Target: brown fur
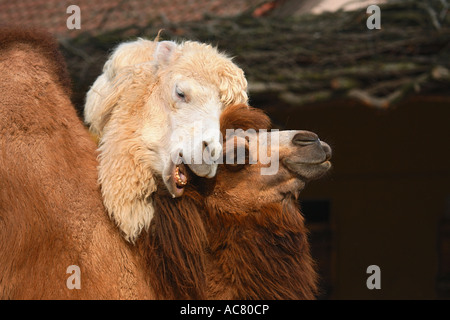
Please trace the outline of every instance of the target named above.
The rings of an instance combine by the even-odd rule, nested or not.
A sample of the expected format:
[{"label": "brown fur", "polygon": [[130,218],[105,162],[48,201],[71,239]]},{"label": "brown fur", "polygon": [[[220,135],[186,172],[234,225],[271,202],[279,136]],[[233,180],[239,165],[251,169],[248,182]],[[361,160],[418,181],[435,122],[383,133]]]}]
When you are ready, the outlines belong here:
[{"label": "brown fur", "polygon": [[[226,197],[234,192],[230,178],[252,181],[253,177],[246,170],[235,172],[221,166],[216,179],[193,178],[191,185],[182,198],[173,199],[164,194],[154,193],[153,200],[156,210],[148,232],[142,235],[134,246],[125,241],[104,210],[97,180],[95,145],[77,117],[67,95],[67,81],[64,77],[62,59],[48,35],[23,31],[1,30],[0,39],[11,39],[0,48],[0,273],[0,297],[14,299],[130,299],[134,298],[183,299],[219,298],[310,299],[314,297],[316,276],[311,258],[303,219],[291,195],[287,195],[282,203],[262,201],[251,211]],[[222,127],[261,128],[269,126],[269,119],[260,112],[243,106],[235,106],[224,112]],[[81,267],[81,290],[66,288],[67,268],[70,264]],[[233,199],[249,201],[248,190],[239,190]],[[259,190],[255,184],[253,194]]]},{"label": "brown fur", "polygon": [[[271,202],[258,195],[266,186],[258,184],[261,177],[252,176],[245,168],[240,171],[227,171],[223,164],[218,172],[215,186],[206,199],[206,208],[205,225],[208,235],[210,256],[209,275],[209,296],[215,298],[238,299],[314,299],[317,292],[317,275],[314,268],[315,264],[310,254],[307,229],[304,224],[304,219],[293,196],[288,194],[281,202]],[[224,133],[226,129],[264,129],[270,127],[270,120],[262,111],[241,105],[237,105],[224,111],[221,118],[221,128]],[[245,197],[251,191],[245,202],[252,202],[250,197],[258,199],[260,205],[247,208],[233,205],[242,201],[230,201],[236,197]],[[239,185],[233,183],[233,178],[251,181],[253,185],[251,190],[239,189]]]},{"label": "brown fur", "polygon": [[173,199],[165,195],[154,195],[155,216],[150,227],[150,232],[140,237],[137,244],[146,260],[148,273],[150,277],[150,282],[157,294],[157,298],[164,299],[207,299],[206,291],[205,250],[207,243],[206,233],[201,218],[203,203],[199,202],[200,197],[192,192],[190,197],[184,197]]},{"label": "brown fur", "polygon": [[314,263],[311,256],[307,237],[308,233],[304,224],[304,219],[296,207],[295,202],[292,198],[288,197],[282,204],[268,204],[256,212],[243,212],[238,215],[231,214],[225,210],[210,209],[206,220],[211,254],[211,265],[209,287],[211,297],[224,299],[314,299],[317,291],[316,280],[317,276],[314,267]]},{"label": "brown fur", "polygon": [[271,120],[262,110],[251,107],[241,104],[236,104],[224,110],[221,116],[220,121],[221,130],[224,135],[227,129],[240,129],[244,130],[253,129],[268,129],[272,128]]},{"label": "brown fur", "polygon": [[[293,195],[286,195],[282,201],[271,202],[261,198],[259,206],[244,208],[238,204],[243,201],[252,202],[248,197],[248,190],[242,190],[234,183],[234,179],[251,181],[254,185],[250,192],[252,197],[259,198],[258,194],[262,188],[257,182],[258,178],[246,170],[238,171],[227,170],[225,165],[221,165],[215,179],[205,179],[190,175],[190,184],[183,197],[174,201],[168,198],[156,210],[156,221],[164,220],[166,227],[154,226],[159,238],[172,240],[163,243],[167,253],[152,255],[154,265],[162,265],[179,279],[183,276],[189,275],[194,282],[183,280],[177,282],[187,284],[178,290],[185,291],[174,296],[176,298],[187,296],[195,289],[204,287],[202,272],[206,272],[207,284],[203,295],[189,295],[193,297],[206,297],[210,299],[314,299],[317,292],[317,275],[314,269],[315,265],[310,253],[307,230]],[[241,105],[237,105],[225,110],[221,118],[221,127],[223,132],[230,128],[240,128],[244,130],[251,128],[266,128],[270,126],[270,119],[262,111]],[[160,286],[175,283],[167,272],[166,280],[160,281]],[[206,258],[198,256],[202,251]],[[158,274],[164,273],[162,267]],[[188,263],[188,259],[196,263]],[[200,216],[203,226],[199,221]]]},{"label": "brown fur", "polygon": [[[70,95],[71,87],[71,81],[63,57],[59,51],[58,47],[53,39],[43,31],[40,32],[24,28],[23,29],[4,27],[0,27],[0,49],[4,53],[8,48],[12,49],[20,43],[24,43],[39,49],[40,53],[44,57],[52,62],[51,64],[44,66],[52,69],[49,73],[64,89],[66,93]],[[42,67],[44,65],[35,65],[34,67]],[[2,61],[7,56],[3,55]]]},{"label": "brown fur", "polygon": [[[54,41],[48,34],[26,30],[0,29],[0,36],[0,258],[0,297],[11,299],[115,299],[148,298],[152,295],[143,272],[143,268],[132,249],[120,236],[117,230],[104,211],[97,181],[96,147],[77,116],[68,96],[69,81],[63,60]],[[78,265],[81,270],[81,289],[67,289],[66,282],[70,275],[65,272],[70,265]]]}]

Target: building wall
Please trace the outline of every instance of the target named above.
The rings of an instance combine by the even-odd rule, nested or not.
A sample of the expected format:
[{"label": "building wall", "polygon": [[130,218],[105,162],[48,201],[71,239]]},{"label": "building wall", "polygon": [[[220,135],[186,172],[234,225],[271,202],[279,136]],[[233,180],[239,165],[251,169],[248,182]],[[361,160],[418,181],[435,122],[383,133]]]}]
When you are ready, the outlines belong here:
[{"label": "building wall", "polygon": [[[331,290],[329,297],[333,299],[431,299],[440,298],[435,290],[439,270],[450,270],[449,266],[438,266],[448,260],[439,256],[439,248],[448,246],[437,242],[440,238],[438,231],[446,210],[446,204],[450,196],[450,124],[450,104],[448,100],[436,98],[413,98],[392,109],[384,111],[376,110],[343,101],[299,108],[283,106],[269,106],[259,102],[279,126],[286,129],[307,129],[315,132],[333,147],[333,170],[328,176],[307,186],[301,196],[302,200],[328,199],[330,203],[331,250],[328,265]],[[378,265],[381,270],[381,290],[369,290],[365,283],[370,275],[365,272],[369,265]],[[320,270],[328,270],[323,265]]]}]

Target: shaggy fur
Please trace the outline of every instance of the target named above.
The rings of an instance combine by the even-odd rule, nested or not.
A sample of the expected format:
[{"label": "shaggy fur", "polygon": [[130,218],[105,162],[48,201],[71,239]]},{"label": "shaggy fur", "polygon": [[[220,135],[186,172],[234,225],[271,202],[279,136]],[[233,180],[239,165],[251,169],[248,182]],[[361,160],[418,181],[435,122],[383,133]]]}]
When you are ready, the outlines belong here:
[{"label": "shaggy fur", "polygon": [[[218,172],[215,183],[205,200],[206,207],[204,219],[209,241],[208,292],[209,297],[224,299],[314,299],[317,292],[317,276],[314,262],[310,254],[307,229],[293,194],[285,194],[282,201],[271,202],[270,197],[261,196],[268,187],[259,172],[243,168],[239,170],[222,165]],[[227,129],[270,129],[270,119],[260,110],[237,105],[225,111],[220,119],[223,133]],[[251,191],[244,189],[236,180],[252,181]],[[276,175],[283,180],[282,170]],[[251,205],[244,206],[241,198]],[[253,204],[251,199],[255,199],[259,204]],[[250,167],[256,165],[245,165]]]},{"label": "shaggy fur", "polygon": [[[151,246],[154,250],[146,261],[150,268],[157,271],[151,281],[165,297],[176,298],[242,299],[314,299],[317,292],[317,276],[308,241],[308,232],[304,224],[304,220],[293,194],[280,195],[281,200],[273,202],[268,198],[259,196],[270,186],[260,185],[262,182],[258,172],[243,168],[239,170],[221,165],[215,178],[205,179],[191,175],[189,185],[183,198],[172,199],[165,195],[155,194],[155,216],[150,229],[150,234],[138,241],[141,247]],[[270,119],[259,110],[242,105],[236,105],[225,110],[221,118],[221,126],[224,134],[226,129],[240,128],[244,130],[251,128],[270,128]],[[251,190],[247,190],[234,181],[249,181],[252,185]],[[284,176],[282,172],[275,179],[285,180]],[[259,204],[253,204],[253,197]],[[248,207],[241,203],[251,203]],[[270,193],[276,193],[276,187]]]},{"label": "shaggy fur", "polygon": [[[211,298],[242,299],[314,299],[317,292],[317,276],[314,262],[310,254],[308,239],[308,233],[294,196],[287,194],[282,201],[274,202],[259,196],[267,187],[259,184],[262,178],[257,176],[252,177],[252,173],[244,168],[238,171],[226,169],[226,165],[221,165],[214,185],[205,200],[206,207],[204,219],[209,241],[208,294]],[[227,129],[270,129],[270,119],[260,110],[237,105],[225,111],[221,118],[221,126],[223,133]],[[242,202],[237,198],[246,197],[247,190],[239,190],[240,186],[233,183],[232,177],[242,180],[252,181],[253,187],[251,197],[258,199],[260,206],[254,205],[247,207],[236,205]]]},{"label": "shaggy fur", "polygon": [[[132,249],[120,236],[116,228],[105,213],[97,180],[96,146],[78,118],[69,98],[69,80],[63,60],[53,39],[46,33],[26,30],[0,29],[0,252],[0,299],[115,299],[150,298],[154,296],[149,287],[140,260]],[[66,271],[72,264],[81,268],[81,289],[69,290],[65,283],[70,276]]]},{"label": "shaggy fur", "polygon": [[211,256],[211,267],[209,271],[209,295],[217,299],[314,299],[317,292],[317,275],[315,269],[315,264],[311,256],[307,237],[308,233],[304,225],[304,220],[296,205],[295,200],[290,195],[281,203],[274,203],[263,206],[260,210],[252,212],[243,212],[237,215],[231,214],[224,208],[209,208],[206,220]]},{"label": "shaggy fur", "polygon": [[144,232],[137,242],[138,247],[147,264],[147,272],[158,299],[207,299],[206,259],[207,237],[201,217],[203,213],[203,198],[191,191],[189,196],[173,199],[166,195],[154,194],[155,215],[152,221],[149,232]]},{"label": "shaggy fur", "polygon": [[[246,190],[237,188],[231,181],[256,181],[260,177],[252,175],[251,168],[237,171],[221,166],[216,179],[206,179],[191,175],[189,187],[182,198],[173,199],[159,189],[151,195],[155,210],[155,215],[147,232],[133,246],[123,239],[105,212],[96,178],[95,145],[79,120],[67,94],[68,78],[63,78],[65,67],[53,41],[48,35],[34,32],[2,29],[0,35],[0,156],[0,298],[19,299],[194,299],[211,298],[309,299],[314,297],[316,275],[310,253],[303,219],[291,194],[286,196],[282,202],[271,202],[252,194],[260,204],[251,210],[240,204],[249,201]],[[261,112],[243,106],[229,107],[222,116],[222,128],[266,128],[270,122]],[[81,289],[68,290],[66,283],[69,276],[66,271],[71,264],[81,267]],[[253,192],[260,190],[255,183]]]},{"label": "shaggy fur", "polygon": [[[230,59],[209,45],[189,41],[179,44],[167,41],[161,42],[140,39],[135,41],[122,44],[114,51],[104,67],[103,73],[96,81],[88,93],[85,108],[85,120],[90,126],[91,131],[100,136],[99,176],[104,204],[109,214],[119,227],[127,240],[134,242],[143,229],[148,229],[154,212],[151,195],[156,191],[159,179],[165,179],[171,162],[170,155],[176,153],[170,139],[174,130],[185,128],[184,135],[192,135],[193,121],[204,119],[203,123],[215,129],[217,137],[211,138],[219,148],[219,118],[221,110],[228,105],[247,102],[247,83],[242,70],[232,63]],[[179,101],[175,94],[178,85],[187,85],[190,94],[186,101]],[[212,168],[209,177],[216,173]]]}]

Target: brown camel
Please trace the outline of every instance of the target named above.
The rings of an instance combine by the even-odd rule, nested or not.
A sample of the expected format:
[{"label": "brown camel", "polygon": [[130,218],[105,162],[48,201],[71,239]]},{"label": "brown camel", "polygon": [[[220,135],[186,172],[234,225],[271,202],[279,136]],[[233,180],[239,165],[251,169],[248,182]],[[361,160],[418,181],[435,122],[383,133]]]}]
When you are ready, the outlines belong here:
[{"label": "brown camel", "polygon": [[[279,146],[271,144],[274,150],[278,147],[279,157],[279,168],[277,174],[261,175],[261,167],[268,166],[261,163],[236,165],[223,165],[218,172],[215,184],[206,199],[205,226],[208,234],[210,258],[209,273],[209,295],[216,298],[239,299],[313,299],[317,291],[317,278],[310,252],[304,220],[296,201],[300,192],[308,181],[322,176],[330,167],[331,148],[325,143],[320,141],[315,133],[304,131],[279,131]],[[242,106],[226,110],[222,117],[222,129],[239,128],[246,130],[251,128],[260,129],[268,128],[269,119],[262,111]],[[256,158],[255,154],[257,149],[250,146],[248,150],[251,157]],[[262,142],[260,133],[258,143],[259,148]],[[231,137],[227,140],[226,147],[230,140],[235,138]],[[247,148],[248,143],[244,141]]]},{"label": "brown camel", "polygon": [[[5,28],[0,30],[0,255],[0,299],[115,299],[150,298],[154,296],[144,274],[145,269],[134,248],[126,243],[108,217],[103,206],[97,179],[96,145],[78,117],[70,100],[70,82],[63,59],[50,35],[40,32]],[[72,266],[79,267],[79,274]]]},{"label": "brown camel", "polygon": [[[315,133],[304,131],[280,131],[278,135],[279,145],[274,147],[279,154],[280,166],[277,173],[272,175],[261,175],[261,168],[271,165],[259,162],[252,164],[219,164],[217,175],[214,179],[206,179],[193,175],[186,166],[180,165],[180,170],[188,179],[183,198],[171,199],[168,195],[160,194],[155,198],[155,223],[151,229],[151,233],[141,238],[140,245],[145,248],[149,246],[160,253],[150,255],[147,262],[159,277],[151,281],[165,296],[176,298],[182,297],[182,288],[176,286],[181,283],[191,287],[207,286],[206,297],[210,299],[314,299],[317,289],[317,276],[308,243],[308,232],[296,201],[306,182],[321,177],[330,167],[331,148],[325,143],[320,141]],[[247,130],[251,128],[266,129],[270,126],[270,119],[261,111],[241,104],[225,109],[221,117],[221,128],[224,135],[226,129],[239,129]],[[235,149],[240,144],[246,146],[248,156],[256,158],[256,147],[251,148],[246,139],[230,136],[224,145],[228,154],[229,141],[236,141]],[[196,274],[189,281],[185,275]]]},{"label": "brown camel", "polygon": [[[125,241],[103,207],[97,179],[96,147],[78,118],[69,98],[69,80],[64,64],[55,44],[48,35],[22,30],[2,29],[0,33],[0,151],[0,297],[4,299],[152,299],[259,298],[263,299],[300,298],[310,299],[314,297],[316,278],[307,240],[307,232],[294,200],[307,181],[318,177],[329,168],[330,149],[313,134],[302,131],[279,132],[280,167],[276,175],[262,176],[259,169],[269,164],[224,164],[219,166],[217,178],[211,179],[199,178],[181,164],[178,169],[188,178],[185,196],[175,199],[162,187],[154,194],[155,216],[148,231],[142,234],[135,246]],[[222,128],[267,128],[270,120],[259,111],[241,105],[229,108],[222,115]],[[80,268],[80,288],[71,288],[69,281],[72,265]],[[157,178],[163,187],[162,176]],[[245,138],[237,141],[245,145]]]}]

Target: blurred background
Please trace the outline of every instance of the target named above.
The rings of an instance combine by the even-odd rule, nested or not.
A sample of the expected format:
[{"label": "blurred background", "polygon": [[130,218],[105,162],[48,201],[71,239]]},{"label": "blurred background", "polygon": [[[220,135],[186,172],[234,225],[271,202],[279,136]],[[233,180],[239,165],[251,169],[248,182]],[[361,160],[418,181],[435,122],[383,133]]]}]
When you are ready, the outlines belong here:
[{"label": "blurred background", "polygon": [[[333,148],[333,170],[328,176],[307,186],[301,197],[301,205],[309,226],[313,255],[318,262],[322,290],[319,299],[450,299],[450,27],[449,0],[412,1],[282,0],[267,1],[257,0],[97,0],[32,0],[0,1],[0,24],[40,27],[47,30],[58,38],[73,80],[73,101],[81,118],[86,91],[99,75],[109,53],[120,42],[138,37],[154,39],[160,29],[163,40],[193,40],[211,43],[234,58],[235,62],[245,71],[249,83],[250,105],[266,110],[278,129],[304,129],[314,131]],[[366,268],[375,264],[381,269],[381,289],[368,290]],[[78,5],[81,11],[81,29],[68,30],[66,23],[71,14],[66,12],[68,5]],[[368,29],[366,22],[371,15],[365,11],[372,3],[380,7],[381,29]]]}]

